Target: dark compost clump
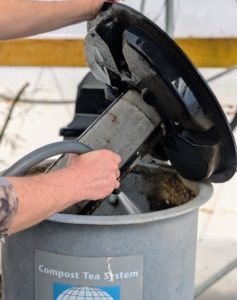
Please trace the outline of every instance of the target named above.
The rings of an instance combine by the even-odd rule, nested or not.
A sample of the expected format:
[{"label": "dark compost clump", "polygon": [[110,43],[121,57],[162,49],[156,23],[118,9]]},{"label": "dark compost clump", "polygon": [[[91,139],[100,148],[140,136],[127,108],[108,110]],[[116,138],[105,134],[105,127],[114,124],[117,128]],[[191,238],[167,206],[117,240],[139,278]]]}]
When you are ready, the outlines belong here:
[{"label": "dark compost clump", "polygon": [[157,211],[179,206],[188,202],[196,196],[195,192],[186,186],[179,175],[170,167],[148,168],[145,166],[139,165],[135,168],[134,173],[138,174],[137,179],[139,181],[140,189],[140,193],[145,194],[149,203],[151,211]]}]

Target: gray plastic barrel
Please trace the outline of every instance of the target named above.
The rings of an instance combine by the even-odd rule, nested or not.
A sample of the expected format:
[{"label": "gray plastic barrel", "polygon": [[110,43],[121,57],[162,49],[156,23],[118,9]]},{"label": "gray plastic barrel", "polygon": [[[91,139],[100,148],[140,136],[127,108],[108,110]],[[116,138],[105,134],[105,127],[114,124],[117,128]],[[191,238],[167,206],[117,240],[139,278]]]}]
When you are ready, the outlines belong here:
[{"label": "gray plastic barrel", "polygon": [[[185,195],[189,187],[196,195],[191,201],[176,207],[135,215],[126,215],[121,204],[112,205],[107,202],[92,216],[85,216],[57,214],[37,226],[6,238],[2,251],[3,277],[3,300],[90,300],[95,299],[120,300],[193,300],[196,245],[198,212],[198,208],[212,196],[212,186],[207,182],[197,183],[183,180],[184,184],[179,187]],[[162,168],[156,164],[141,164],[123,181],[122,189],[143,212],[149,210],[148,202],[153,203],[157,191],[165,197],[158,200],[159,205],[170,205],[168,193],[175,193],[172,182],[176,173],[169,167]],[[170,178],[167,182],[162,183],[163,178]]]}]

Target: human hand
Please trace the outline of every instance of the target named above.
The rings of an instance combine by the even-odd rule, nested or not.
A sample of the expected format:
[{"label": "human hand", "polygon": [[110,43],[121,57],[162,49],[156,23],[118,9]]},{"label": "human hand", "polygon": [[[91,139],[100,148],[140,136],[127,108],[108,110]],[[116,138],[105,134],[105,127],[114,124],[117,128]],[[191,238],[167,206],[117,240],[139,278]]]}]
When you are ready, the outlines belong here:
[{"label": "human hand", "polygon": [[118,2],[121,0],[91,0],[89,1],[85,4],[88,9],[88,15],[87,20],[91,20],[94,19],[101,9],[104,3],[106,2],[115,3],[113,2]]},{"label": "human hand", "polygon": [[119,155],[108,150],[98,150],[79,156],[72,154],[69,156],[68,165],[66,169],[68,173],[67,177],[70,181],[70,185],[73,190],[73,195],[74,201],[89,199],[90,200],[95,200],[102,199],[112,193],[114,189],[117,189],[120,185],[118,179],[120,175],[119,166],[121,159]]}]

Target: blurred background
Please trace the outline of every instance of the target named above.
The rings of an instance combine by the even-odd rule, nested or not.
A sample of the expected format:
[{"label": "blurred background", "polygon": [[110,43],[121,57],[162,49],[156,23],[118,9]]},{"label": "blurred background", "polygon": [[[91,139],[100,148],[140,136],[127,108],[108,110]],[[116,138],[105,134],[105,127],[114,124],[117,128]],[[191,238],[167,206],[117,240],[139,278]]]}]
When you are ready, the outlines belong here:
[{"label": "blurred background", "polygon": [[[59,30],[21,40],[0,42],[0,168],[4,169],[29,152],[46,144],[64,139],[59,134],[60,129],[69,124],[73,120],[78,85],[88,71],[84,56],[83,40],[86,34],[86,22]],[[190,58],[209,83],[225,112],[230,122],[234,119],[237,105],[237,41],[237,0],[188,0],[146,0],[138,1],[126,0],[122,3],[142,12],[170,35]],[[195,286],[199,285],[237,257],[237,181],[236,176],[230,181],[221,185],[216,185],[213,199],[200,209],[197,261]],[[236,280],[237,276],[237,268],[232,271],[196,299],[203,300],[237,300]],[[223,75],[216,78],[212,77],[219,74]]]}]

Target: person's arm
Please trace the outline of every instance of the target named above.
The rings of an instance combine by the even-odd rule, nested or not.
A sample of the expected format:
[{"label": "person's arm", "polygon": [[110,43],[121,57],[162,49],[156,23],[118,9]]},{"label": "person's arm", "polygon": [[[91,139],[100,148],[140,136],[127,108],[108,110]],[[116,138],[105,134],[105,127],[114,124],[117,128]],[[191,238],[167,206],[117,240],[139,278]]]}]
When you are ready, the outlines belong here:
[{"label": "person's arm", "polygon": [[[76,0],[54,1],[14,0],[0,0],[0,40],[15,39],[34,35],[50,31],[70,25],[84,21],[92,20],[100,10],[105,0]],[[119,2],[117,0],[113,2]]]},{"label": "person's arm", "polygon": [[108,150],[100,150],[76,157],[71,158],[69,165],[65,169],[47,174],[40,175],[33,177],[7,177],[6,180],[10,182],[14,187],[18,200],[18,209],[8,232],[10,234],[17,232],[38,223],[53,214],[61,211],[75,203],[86,199],[95,200],[102,199],[111,194],[113,190],[118,188],[120,184],[117,180],[120,174],[118,167],[121,160],[120,156]]}]

